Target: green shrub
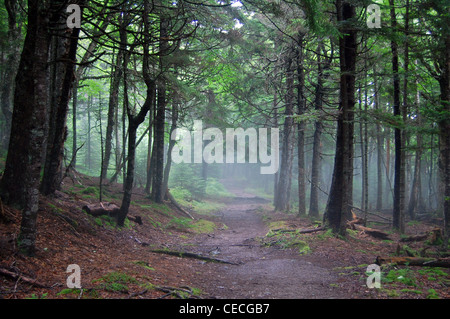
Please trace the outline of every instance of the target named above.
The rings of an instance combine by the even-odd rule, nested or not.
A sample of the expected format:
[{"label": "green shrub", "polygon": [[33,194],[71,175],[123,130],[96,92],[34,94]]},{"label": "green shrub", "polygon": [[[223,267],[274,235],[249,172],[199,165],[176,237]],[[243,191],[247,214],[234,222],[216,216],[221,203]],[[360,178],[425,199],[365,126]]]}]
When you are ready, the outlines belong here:
[{"label": "green shrub", "polygon": [[170,188],[178,188],[187,189],[193,196],[197,198],[201,198],[205,195],[206,191],[206,185],[205,181],[201,178],[200,174],[194,169],[197,168],[193,165],[184,163],[179,163],[181,164],[174,165],[171,171],[169,183]]}]

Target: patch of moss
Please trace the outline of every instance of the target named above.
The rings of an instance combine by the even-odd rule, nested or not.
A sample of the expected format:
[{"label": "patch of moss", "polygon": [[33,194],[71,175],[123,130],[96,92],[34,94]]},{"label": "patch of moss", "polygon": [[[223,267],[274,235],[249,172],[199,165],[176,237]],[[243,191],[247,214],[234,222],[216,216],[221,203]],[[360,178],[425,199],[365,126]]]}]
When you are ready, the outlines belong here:
[{"label": "patch of moss", "polygon": [[409,286],[413,286],[415,287],[417,286],[416,279],[413,273],[413,271],[408,268],[403,268],[397,270],[393,269],[388,272],[385,276],[382,276],[382,281],[386,282],[387,283],[394,283],[399,282]]},{"label": "patch of moss", "polygon": [[274,231],[270,230],[266,236],[266,237],[262,239],[262,244],[266,246],[271,246],[280,247],[281,249],[296,248],[299,254],[308,254],[311,250],[307,242],[303,240],[302,236],[296,232],[282,232]]},{"label": "patch of moss", "polygon": [[94,289],[86,289],[80,288],[82,289],[74,288],[67,288],[62,290],[56,295],[62,297],[65,299],[73,299],[77,298],[77,299],[81,297],[83,299],[95,299],[99,298],[98,290]]},{"label": "patch of moss", "polygon": [[216,228],[216,224],[210,221],[202,219],[195,221],[192,225],[192,230],[196,233],[203,234],[212,233],[214,232]]},{"label": "patch of moss", "polygon": [[440,297],[438,293],[434,289],[430,289],[426,292],[428,292],[428,294],[426,298],[429,299],[440,299]]},{"label": "patch of moss", "polygon": [[127,284],[134,283],[138,283],[135,278],[127,274],[120,272],[111,272],[98,279],[93,279],[92,283],[100,282],[96,288],[101,289],[112,292],[120,292],[127,293],[129,289]]},{"label": "patch of moss", "polygon": [[154,271],[156,270],[148,264],[150,263],[143,261],[133,261],[130,263],[136,264],[134,265],[138,265],[146,269]]}]

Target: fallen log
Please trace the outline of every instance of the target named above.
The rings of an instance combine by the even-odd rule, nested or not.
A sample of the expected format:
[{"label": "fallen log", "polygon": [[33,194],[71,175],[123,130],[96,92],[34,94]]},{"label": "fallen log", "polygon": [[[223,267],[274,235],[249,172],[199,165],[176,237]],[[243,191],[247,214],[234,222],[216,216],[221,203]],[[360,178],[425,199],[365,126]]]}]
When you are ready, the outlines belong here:
[{"label": "fallen log", "polygon": [[156,253],[171,255],[172,256],[191,258],[197,259],[209,262],[215,262],[229,264],[235,265],[239,265],[239,263],[237,263],[230,261],[221,259],[213,258],[193,253],[188,252],[174,251],[162,249],[163,250],[159,249],[155,250],[151,250],[151,252]]},{"label": "fallen log", "polygon": [[378,256],[376,259],[376,264],[380,265],[385,264],[393,264],[402,265],[417,266],[440,267],[450,268],[450,258],[434,258],[412,257],[384,257]]},{"label": "fallen log", "polygon": [[113,203],[105,202],[98,202],[100,203],[96,203],[83,206],[83,210],[87,212],[89,214],[98,217],[96,216],[106,215],[114,217],[117,216],[120,210],[119,206]]},{"label": "fallen log", "polygon": [[362,225],[360,225],[365,223],[364,219],[357,217],[357,216],[352,210],[352,220],[348,221],[347,225],[350,229],[357,230],[361,231],[375,238],[386,240],[384,239],[390,239],[388,234],[380,230],[371,228]]},{"label": "fallen log", "polygon": [[169,201],[180,211],[187,216],[194,220],[195,218],[179,204],[174,198],[171,194],[169,190],[170,189],[167,189],[166,196]]},{"label": "fallen log", "polygon": [[357,215],[352,211],[351,210],[352,216],[352,220],[347,222],[348,226],[349,226],[353,229],[355,224],[359,224],[363,225],[365,224],[365,220],[363,218],[357,217]]},{"label": "fallen log", "polygon": [[435,244],[436,243],[440,240],[442,239],[442,233],[440,228],[435,228],[430,231],[424,234],[408,236],[409,237],[402,238],[398,241],[403,242],[408,242],[421,241],[429,239],[431,244]]},{"label": "fallen log", "polygon": [[277,229],[273,229],[272,232],[275,232],[288,233],[292,232],[300,234],[311,233],[325,230],[325,228],[321,227],[317,227],[319,228],[305,229],[285,229],[281,228]]},{"label": "fallen log", "polygon": [[357,224],[353,224],[353,229],[355,229],[363,232],[375,238],[384,240],[389,239],[390,239],[388,234],[380,230],[375,229],[367,227]]},{"label": "fallen log", "polygon": [[133,221],[138,224],[141,225],[143,225],[143,222],[141,217],[140,216],[136,216],[132,217],[133,216],[128,216],[127,218],[132,221]]},{"label": "fallen log", "polygon": [[28,277],[21,274],[18,274],[3,268],[0,268],[0,275],[3,275],[7,277],[11,278],[15,280],[20,280],[24,282],[35,286],[41,288],[51,288],[48,286],[38,282],[37,279],[33,279]]}]

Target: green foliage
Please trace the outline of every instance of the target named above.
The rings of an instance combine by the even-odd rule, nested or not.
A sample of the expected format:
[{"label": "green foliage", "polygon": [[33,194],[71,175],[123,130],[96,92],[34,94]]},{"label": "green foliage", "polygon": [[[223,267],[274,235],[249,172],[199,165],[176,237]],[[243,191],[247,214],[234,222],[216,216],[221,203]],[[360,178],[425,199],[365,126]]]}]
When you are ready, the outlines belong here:
[{"label": "green foliage", "polygon": [[25,298],[26,299],[47,299],[48,295],[48,293],[43,293],[42,295],[38,295],[34,293],[29,297]]},{"label": "green foliage", "polygon": [[191,194],[197,198],[202,198],[205,194],[206,182],[202,179],[196,171],[194,165],[179,163],[181,164],[174,165],[171,171],[169,183],[170,187],[177,187],[182,188],[188,190]]},{"label": "green foliage", "polygon": [[274,246],[279,248],[284,249],[296,248],[299,254],[301,255],[309,253],[311,249],[306,241],[304,241],[301,235],[295,232],[282,232],[270,230],[262,240],[263,245],[268,246]]},{"label": "green foliage", "polygon": [[95,299],[99,298],[99,295],[97,290],[92,288],[90,289],[67,288],[66,288],[57,293],[57,296],[63,297],[65,299],[77,299],[81,297],[83,299]]},{"label": "green foliage", "polygon": [[385,276],[382,276],[382,281],[386,282],[387,283],[392,283],[399,282],[409,286],[413,286],[415,287],[417,286],[416,279],[412,270],[408,268],[404,268],[402,269],[394,270],[394,269],[389,271]]},{"label": "green foliage", "polygon": [[426,292],[428,292],[427,299],[440,299],[440,297],[438,293],[437,293],[435,289],[430,289]]},{"label": "green foliage", "polygon": [[121,292],[126,293],[129,289],[127,284],[135,283],[134,284],[138,283],[135,278],[127,274],[119,272],[111,272],[98,279],[95,279],[91,282],[95,283],[100,282],[96,289],[103,289],[107,291],[114,292]]},{"label": "green foliage", "polygon": [[166,227],[172,227],[181,230],[189,230],[195,233],[201,234],[202,233],[213,233],[216,228],[216,224],[213,222],[207,220],[201,219],[193,221],[192,219],[181,217],[173,217],[169,222]]},{"label": "green foliage", "polygon": [[227,198],[231,198],[235,196],[227,190],[216,178],[208,178],[206,182],[206,188],[205,192],[208,197],[208,198],[212,199]]},{"label": "green foliage", "polygon": [[182,217],[173,217],[169,222],[166,227],[170,228],[171,227],[177,228],[178,229],[182,229],[189,228],[193,227],[191,223],[192,220],[188,218]]},{"label": "green foliage", "polygon": [[94,218],[94,223],[98,226],[110,229],[120,230],[125,229],[131,229],[131,225],[129,219],[127,218],[125,219],[123,227],[117,227],[117,223],[116,218],[106,215],[102,215]]}]

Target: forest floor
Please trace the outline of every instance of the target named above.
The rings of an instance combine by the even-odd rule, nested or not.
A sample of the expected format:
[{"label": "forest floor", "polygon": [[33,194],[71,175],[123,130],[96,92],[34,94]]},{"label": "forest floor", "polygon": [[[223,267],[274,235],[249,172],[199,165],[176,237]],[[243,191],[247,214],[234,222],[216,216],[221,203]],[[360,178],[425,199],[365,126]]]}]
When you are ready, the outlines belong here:
[{"label": "forest floor", "polygon": [[[449,270],[444,268],[403,266],[383,266],[381,288],[369,289],[366,284],[368,265],[374,263],[377,256],[390,256],[415,252],[436,253],[440,248],[425,241],[400,243],[400,235],[389,231],[389,240],[379,240],[359,231],[349,231],[347,238],[337,238],[324,231],[300,234],[292,230],[317,228],[317,222],[309,218],[273,211],[268,200],[243,191],[243,187],[231,184],[224,184],[234,196],[215,200],[221,202],[222,208],[206,212],[191,212],[196,220],[191,220],[169,203],[159,204],[152,203],[141,189],[135,190],[129,217],[142,217],[143,225],[128,220],[124,228],[116,228],[113,218],[106,216],[96,218],[85,213],[82,208],[85,204],[98,202],[97,179],[81,175],[75,183],[67,179],[63,190],[52,197],[42,197],[38,221],[37,252],[35,257],[25,257],[17,253],[16,241],[20,225],[20,211],[1,205],[0,240],[0,298],[9,299],[41,298],[54,299],[79,298],[98,299],[116,298],[125,299],[147,298],[262,299],[269,298],[282,299],[355,299],[392,298],[403,299],[450,298],[449,285]],[[439,226],[439,220],[408,223],[407,234],[420,234]],[[67,279],[71,274],[65,270],[73,263],[80,267],[82,289],[67,288]],[[121,185],[105,186],[105,200],[121,205]],[[191,257],[209,257],[219,262],[213,262]]]}]

